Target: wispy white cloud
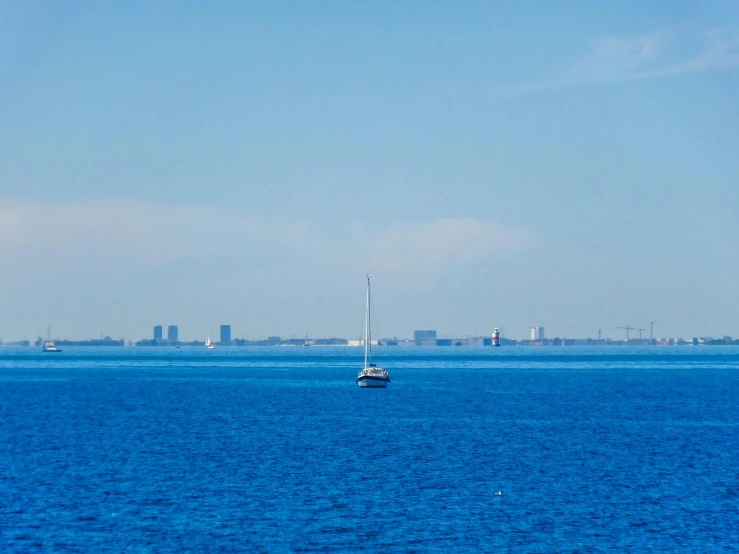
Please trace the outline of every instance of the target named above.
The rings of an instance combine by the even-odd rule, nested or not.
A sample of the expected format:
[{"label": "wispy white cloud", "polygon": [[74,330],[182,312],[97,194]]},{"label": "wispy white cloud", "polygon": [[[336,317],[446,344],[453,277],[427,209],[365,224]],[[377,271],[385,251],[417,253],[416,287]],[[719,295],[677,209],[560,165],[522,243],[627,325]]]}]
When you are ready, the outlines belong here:
[{"label": "wispy white cloud", "polygon": [[702,48],[696,53],[677,62],[653,68],[646,68],[642,71],[637,71],[628,77],[632,79],[643,79],[705,71],[719,70],[739,66],[739,34],[731,34],[724,30],[717,29],[704,32],[701,37]]},{"label": "wispy white cloud", "polygon": [[381,230],[369,242],[372,264],[389,271],[415,275],[437,270],[447,266],[485,259],[494,255],[526,249],[529,239],[529,233],[521,229],[510,229],[491,221],[459,218],[446,218],[426,223],[395,223]]},{"label": "wispy white cloud", "polygon": [[739,34],[723,29],[712,29],[696,34],[691,34],[675,30],[664,30],[638,36],[624,37],[604,37],[593,41],[589,50],[579,59],[572,61],[554,75],[542,79],[515,84],[502,90],[503,96],[518,96],[548,90],[555,90],[592,84],[634,81],[676,75],[718,70],[739,66]]},{"label": "wispy white cloud", "polygon": [[524,230],[508,228],[491,221],[460,218],[450,218],[421,223],[397,222],[387,225],[364,222],[329,226],[309,220],[269,219],[243,216],[206,206],[165,206],[126,200],[112,200],[60,203],[41,203],[0,199],[0,261],[13,260],[16,273],[33,270],[38,264],[64,271],[86,270],[97,267],[155,267],[183,257],[192,258],[247,257],[253,267],[253,260],[284,261],[288,263],[309,258],[313,259],[312,267],[335,267],[331,260],[339,260],[340,267],[353,269],[374,266],[399,275],[420,274],[448,266],[526,248],[529,234]]},{"label": "wispy white cloud", "polygon": [[624,38],[610,37],[602,38],[593,42],[591,55],[582,69],[596,70],[600,68],[607,67],[609,71],[617,70],[624,71],[657,61],[665,52],[672,33],[663,31],[636,37]]},{"label": "wispy white cloud", "polygon": [[[398,298],[442,272],[463,271],[466,265],[529,246],[529,232],[477,219],[452,218],[421,222],[381,223],[372,219],[346,223],[252,217],[210,206],[165,206],[126,200],[44,203],[0,199],[0,290],[0,311],[13,316],[0,322],[0,337],[17,336],[18,331],[40,333],[48,322],[54,322],[56,331],[69,336],[87,336],[96,329],[119,336],[145,337],[154,322],[179,322],[186,337],[204,336],[210,325],[225,321],[235,324],[241,333],[298,331],[350,332],[361,318],[362,280],[366,270],[378,277],[385,299]],[[410,318],[395,312],[389,320],[401,328],[412,325]]]}]

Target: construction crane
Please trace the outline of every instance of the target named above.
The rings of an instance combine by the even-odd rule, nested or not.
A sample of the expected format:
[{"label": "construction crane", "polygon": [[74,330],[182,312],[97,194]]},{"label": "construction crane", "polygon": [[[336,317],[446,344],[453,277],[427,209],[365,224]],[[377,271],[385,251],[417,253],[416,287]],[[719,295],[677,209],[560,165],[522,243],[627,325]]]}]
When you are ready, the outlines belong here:
[{"label": "construction crane", "polygon": [[658,322],[656,321],[650,321],[650,343],[653,339],[654,341],[653,332],[654,324]]},{"label": "construction crane", "polygon": [[630,330],[634,330],[635,328],[631,326],[627,325],[628,326],[617,326],[614,328],[620,329],[624,329],[626,332],[626,340],[628,343],[629,339],[629,334]]},{"label": "construction crane", "polygon": [[634,330],[640,331],[639,332],[639,338],[641,341],[642,337],[642,332],[646,329],[642,328],[635,328]]}]

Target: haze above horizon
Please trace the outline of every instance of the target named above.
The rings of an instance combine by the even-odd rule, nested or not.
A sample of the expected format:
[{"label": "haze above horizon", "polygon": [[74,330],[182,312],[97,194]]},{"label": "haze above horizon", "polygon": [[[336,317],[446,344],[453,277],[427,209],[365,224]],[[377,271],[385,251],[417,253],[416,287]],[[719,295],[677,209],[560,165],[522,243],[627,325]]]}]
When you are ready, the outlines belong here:
[{"label": "haze above horizon", "polygon": [[201,338],[226,322],[242,335],[362,335],[365,274],[372,272],[376,331],[383,336],[406,336],[414,329],[437,329],[440,334],[487,335],[496,326],[523,337],[530,325],[545,325],[549,336],[592,336],[621,324],[642,327],[657,319],[657,336],[739,335],[737,183],[739,172],[739,5],[729,1],[519,2],[502,5],[432,1],[354,3],[136,2],[103,4],[0,1],[0,311],[0,338],[42,337],[49,322],[61,337],[148,337],[154,324],[178,324],[185,339]]}]

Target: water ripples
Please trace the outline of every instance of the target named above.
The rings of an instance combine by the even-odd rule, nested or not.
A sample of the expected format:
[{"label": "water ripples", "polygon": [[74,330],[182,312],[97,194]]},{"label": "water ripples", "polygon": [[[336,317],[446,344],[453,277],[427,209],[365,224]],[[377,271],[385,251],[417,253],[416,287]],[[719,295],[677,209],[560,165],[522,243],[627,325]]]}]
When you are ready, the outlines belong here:
[{"label": "water ripples", "polygon": [[633,349],[501,349],[494,351],[380,349],[377,360],[388,368],[393,382],[387,390],[361,390],[353,382],[362,357],[357,349],[218,350],[217,356],[122,349],[117,353],[67,350],[57,357],[3,350],[0,360],[0,543],[8,551],[120,552],[125,551],[461,552],[502,550],[520,552],[731,551],[739,540],[736,521],[739,488],[734,459],[739,448],[739,349],[721,347],[703,350]]}]

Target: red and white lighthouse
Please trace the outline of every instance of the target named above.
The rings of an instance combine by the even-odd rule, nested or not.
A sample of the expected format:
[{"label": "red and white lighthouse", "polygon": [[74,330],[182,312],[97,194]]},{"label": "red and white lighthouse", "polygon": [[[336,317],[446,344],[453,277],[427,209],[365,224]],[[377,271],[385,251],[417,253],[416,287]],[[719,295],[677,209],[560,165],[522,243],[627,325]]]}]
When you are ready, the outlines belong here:
[{"label": "red and white lighthouse", "polygon": [[498,328],[494,328],[492,334],[492,341],[491,345],[494,347],[499,347],[500,345],[500,333]]}]

